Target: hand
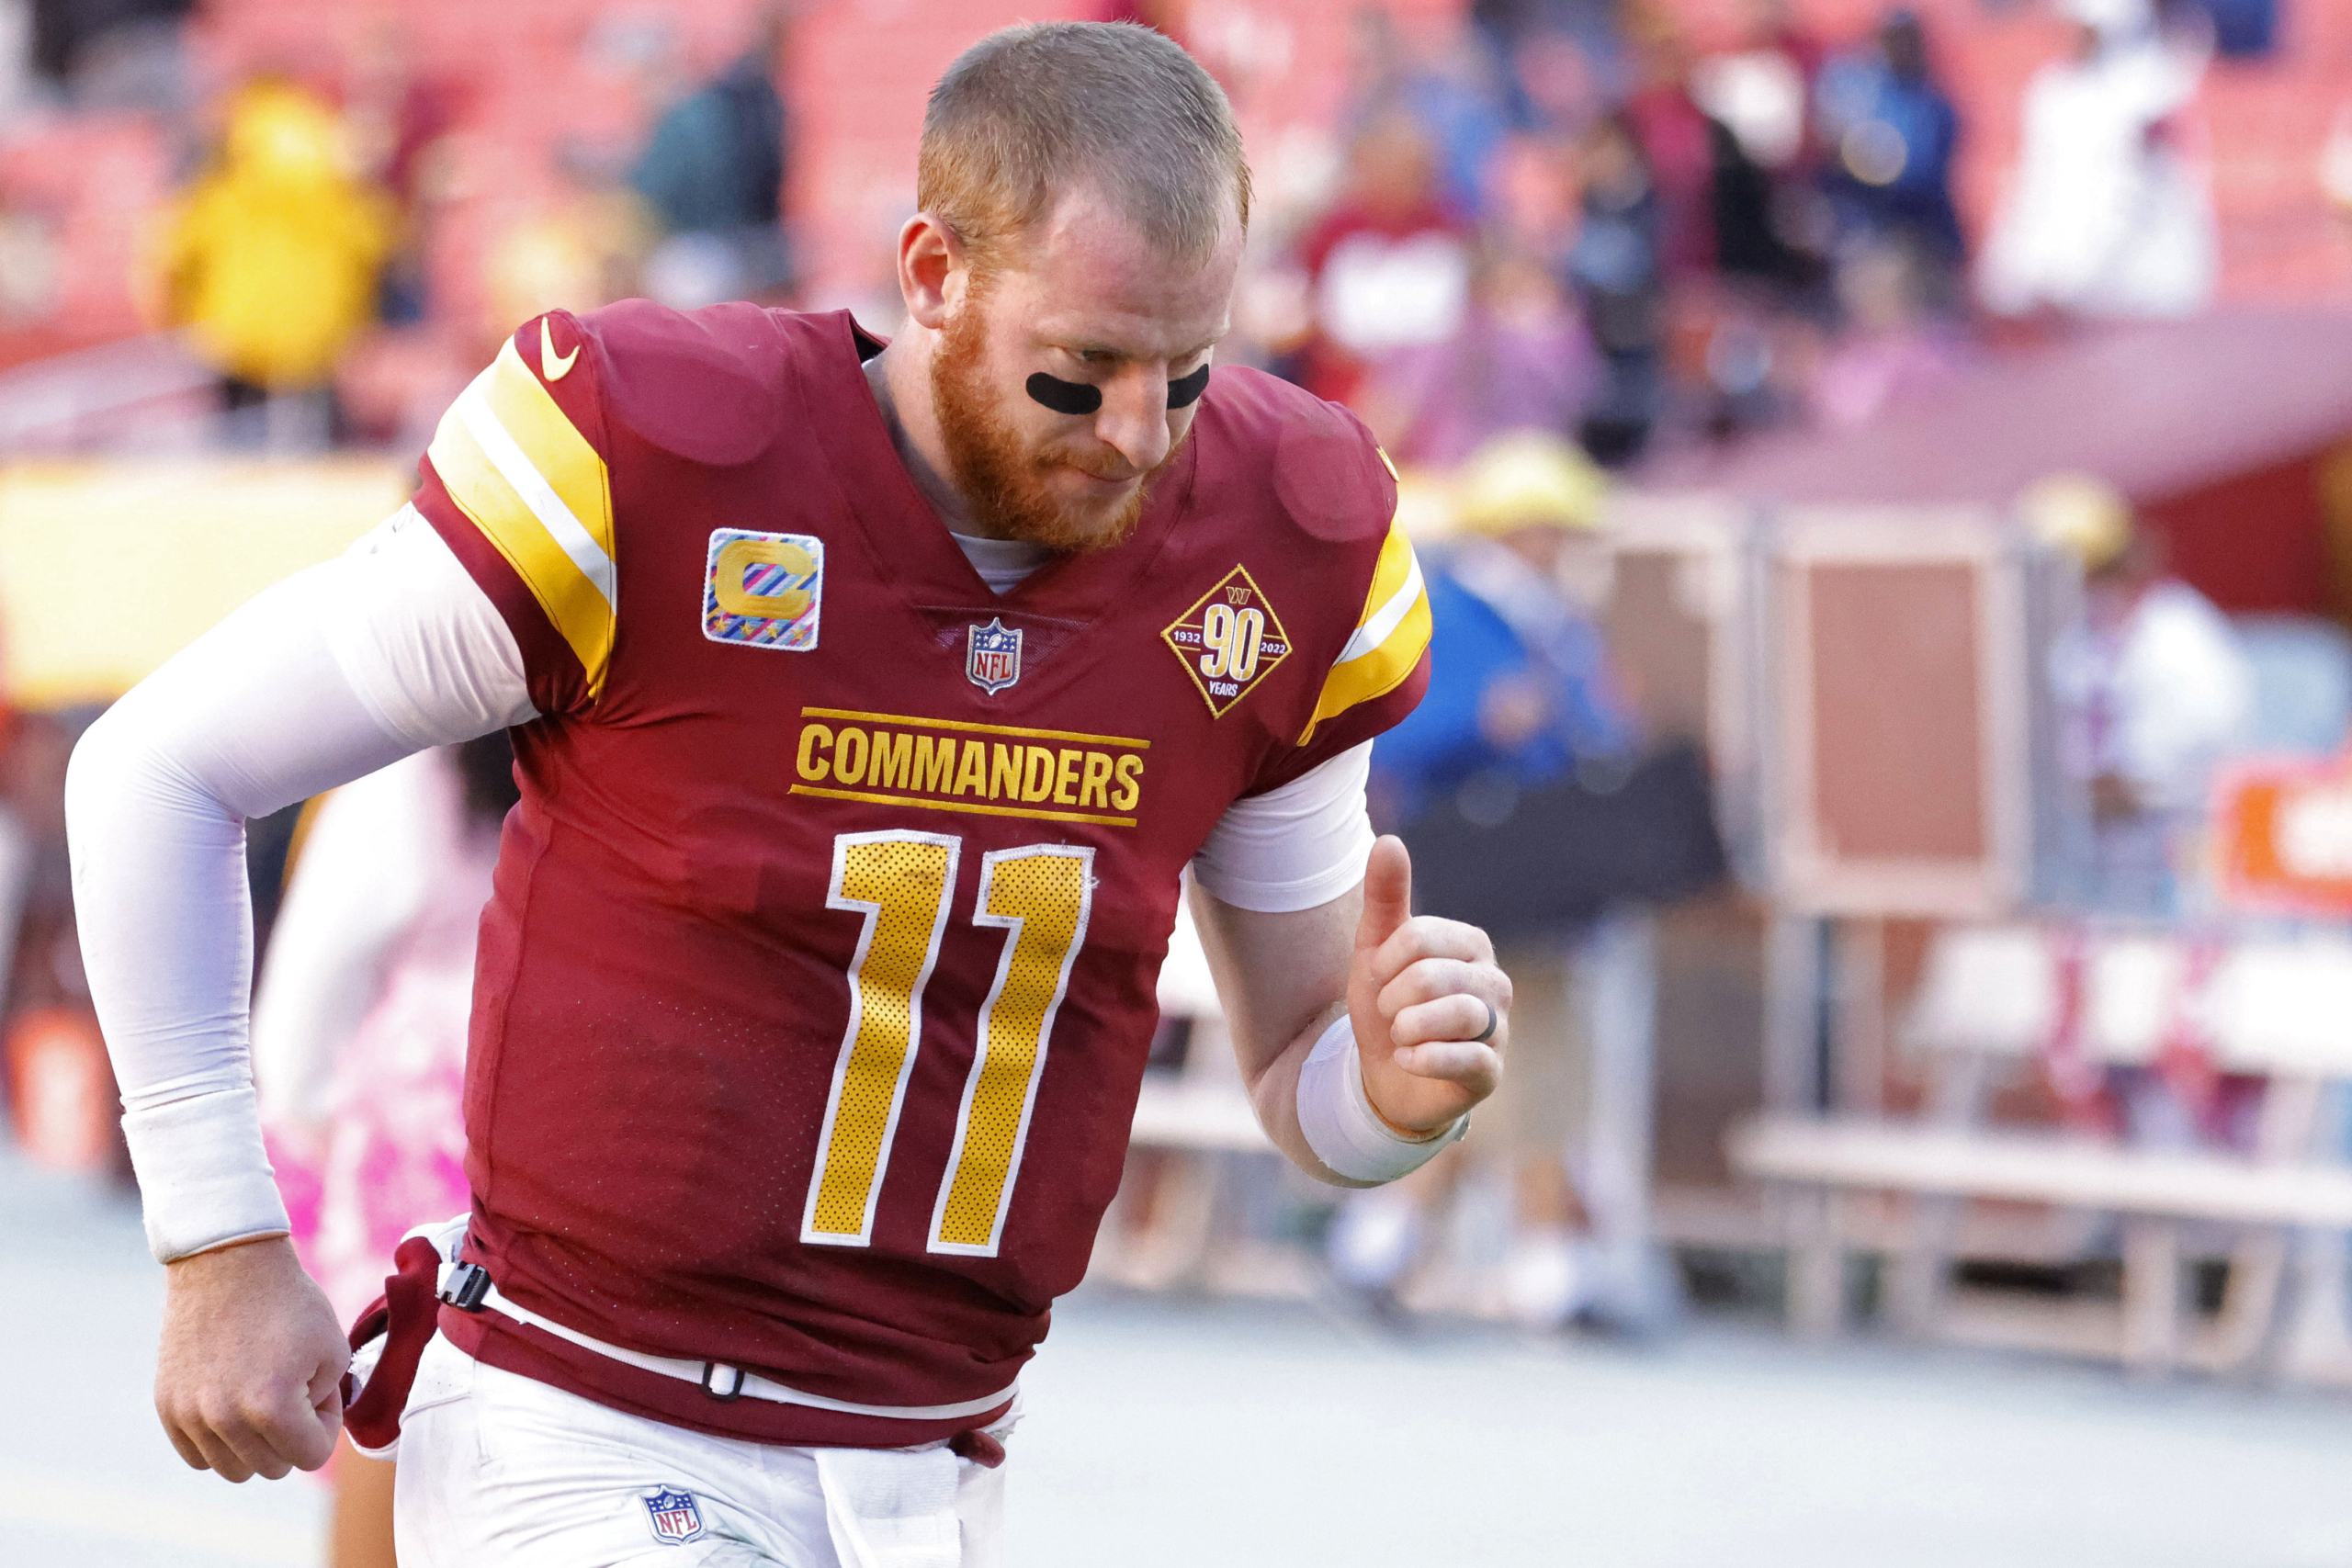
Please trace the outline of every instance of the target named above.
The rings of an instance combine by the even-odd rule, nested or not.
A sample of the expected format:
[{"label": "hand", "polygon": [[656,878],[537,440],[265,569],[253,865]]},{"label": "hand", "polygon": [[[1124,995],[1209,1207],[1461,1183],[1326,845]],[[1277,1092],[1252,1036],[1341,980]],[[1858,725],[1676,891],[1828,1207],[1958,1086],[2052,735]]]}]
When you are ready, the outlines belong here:
[{"label": "hand", "polygon": [[277,1480],[293,1469],[318,1470],[332,1454],[342,1416],[340,1384],[351,1356],[323,1292],[302,1270],[288,1240],[280,1237],[245,1243],[179,1259],[167,1266],[167,1291],[156,1378],[156,1409],[175,1447],[191,1468],[211,1470],[238,1483],[256,1473]]},{"label": "hand", "polygon": [[[1363,883],[1363,907],[1349,972],[1348,997],[1367,1094],[1380,1117],[1404,1133],[1442,1129],[1493,1092],[1499,1079],[1511,995],[1511,983],[1496,964],[1487,933],[1463,922],[1410,915],[1411,869],[1406,846],[1395,837],[1382,837],[1374,849]],[[1474,1039],[1486,1026],[1489,1004],[1498,1024],[1487,1043]]]}]

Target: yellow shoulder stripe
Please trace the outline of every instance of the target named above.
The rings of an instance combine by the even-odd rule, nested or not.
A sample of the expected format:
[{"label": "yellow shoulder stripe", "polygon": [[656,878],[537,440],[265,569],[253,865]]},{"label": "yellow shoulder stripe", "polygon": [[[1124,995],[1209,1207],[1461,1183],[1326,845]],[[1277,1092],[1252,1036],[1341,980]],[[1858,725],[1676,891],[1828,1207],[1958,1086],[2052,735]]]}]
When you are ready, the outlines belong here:
[{"label": "yellow shoulder stripe", "polygon": [[1359,625],[1327,677],[1315,713],[1298,743],[1306,745],[1322,721],[1393,690],[1411,673],[1429,644],[1432,620],[1420,568],[1403,529],[1393,525],[1380,554]]},{"label": "yellow shoulder stripe", "polygon": [[616,599],[613,521],[607,465],[522,361],[511,339],[445,415],[427,452],[434,468],[458,505],[516,570],[586,671],[589,694],[601,693],[614,637]]}]

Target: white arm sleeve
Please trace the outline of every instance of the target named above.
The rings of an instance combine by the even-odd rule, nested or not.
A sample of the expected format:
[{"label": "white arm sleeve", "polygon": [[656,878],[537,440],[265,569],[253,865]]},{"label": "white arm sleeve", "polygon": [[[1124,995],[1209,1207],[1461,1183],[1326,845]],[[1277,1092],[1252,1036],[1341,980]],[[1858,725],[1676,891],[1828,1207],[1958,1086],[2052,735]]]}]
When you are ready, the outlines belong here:
[{"label": "white arm sleeve", "polygon": [[1198,885],[1219,901],[1239,908],[1269,913],[1305,910],[1328,902],[1361,884],[1375,836],[1367,813],[1366,790],[1372,744],[1369,740],[1335,756],[1289,784],[1261,795],[1237,800],[1229,807],[1191,863]]},{"label": "white arm sleeve", "polygon": [[252,939],[243,822],[354,779],[426,746],[454,742],[532,717],[518,650],[495,609],[421,518],[406,509],[339,558],[302,571],[256,596],[133,689],[86,733],[71,761],[66,794],[78,923],[91,989],[126,1106],[125,1131],[143,1196],[150,1246],[161,1261],[287,1229],[287,1217],[263,1152],[246,1044]]}]

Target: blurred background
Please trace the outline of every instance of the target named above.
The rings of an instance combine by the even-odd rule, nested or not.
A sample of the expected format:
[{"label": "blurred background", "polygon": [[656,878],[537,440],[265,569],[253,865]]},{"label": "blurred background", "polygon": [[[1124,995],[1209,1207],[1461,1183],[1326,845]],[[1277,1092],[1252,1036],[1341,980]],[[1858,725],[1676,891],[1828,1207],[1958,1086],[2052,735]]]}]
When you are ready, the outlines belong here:
[{"label": "blurred background", "polygon": [[[1519,988],[1511,1083],[1464,1144],[1399,1187],[1346,1198],[1297,1178],[1255,1131],[1195,942],[1179,929],[1125,1188],[1034,1373],[1012,1506],[1020,1562],[1162,1562],[2352,1564],[2352,5],[2301,0],[1148,0],[1107,9],[930,0],[0,0],[0,1558],[108,1564],[325,1562],[329,1490],[308,1479],[234,1490],[179,1470],[146,1407],[157,1303],[74,934],[59,793],[73,739],[107,702],[259,587],[338,550],[402,502],[439,412],[522,319],[632,297],[847,310],[887,335],[924,91],[963,45],[1025,16],[1121,17],[1168,31],[1224,83],[1247,133],[1260,198],[1226,364],[1257,365],[1355,409],[1392,454],[1431,588],[1437,667],[1428,702],[1375,750],[1374,812],[1415,848],[1421,906],[1488,925]],[[503,760],[467,748],[252,825],[261,1090],[306,1255],[348,1311],[453,1178],[463,997]]]}]

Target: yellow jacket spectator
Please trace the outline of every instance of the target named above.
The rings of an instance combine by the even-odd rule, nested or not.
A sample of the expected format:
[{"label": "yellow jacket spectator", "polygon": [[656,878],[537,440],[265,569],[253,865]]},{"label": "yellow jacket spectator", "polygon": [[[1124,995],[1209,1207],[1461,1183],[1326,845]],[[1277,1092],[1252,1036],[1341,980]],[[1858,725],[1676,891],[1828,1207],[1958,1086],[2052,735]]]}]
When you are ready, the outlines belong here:
[{"label": "yellow jacket spectator", "polygon": [[232,102],[219,159],[185,198],[167,234],[164,262],[164,306],[171,321],[191,328],[198,351],[230,378],[273,391],[304,389],[326,381],[344,345],[372,315],[379,272],[394,235],[390,199],[355,176],[344,154],[339,127],[331,107],[299,85],[262,81],[243,88]]}]

